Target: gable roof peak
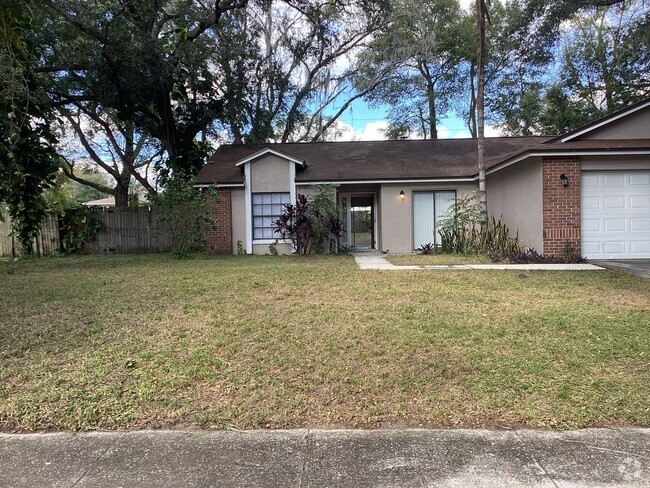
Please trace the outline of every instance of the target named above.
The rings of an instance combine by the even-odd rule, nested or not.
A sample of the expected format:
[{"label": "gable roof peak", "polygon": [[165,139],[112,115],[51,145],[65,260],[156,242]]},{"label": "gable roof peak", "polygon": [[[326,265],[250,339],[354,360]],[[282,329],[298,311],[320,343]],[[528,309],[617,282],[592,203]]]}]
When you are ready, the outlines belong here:
[{"label": "gable roof peak", "polygon": [[271,148],[267,146],[262,147],[261,149],[239,160],[235,161],[235,166],[239,167],[245,164],[268,154],[272,154],[281,158],[286,159],[291,162],[298,164],[303,167],[305,166],[305,161],[289,154],[288,153]]},{"label": "gable roof peak", "polygon": [[601,118],[553,138],[545,143],[549,144],[566,143],[591,132],[613,123],[628,116],[645,109],[650,108],[650,98],[647,98],[627,107],[614,112]]}]

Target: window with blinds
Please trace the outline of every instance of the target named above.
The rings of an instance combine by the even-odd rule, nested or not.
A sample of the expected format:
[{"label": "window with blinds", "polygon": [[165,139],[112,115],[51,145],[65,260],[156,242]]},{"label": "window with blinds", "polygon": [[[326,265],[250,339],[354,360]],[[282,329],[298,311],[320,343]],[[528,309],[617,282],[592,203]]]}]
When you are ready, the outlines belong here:
[{"label": "window with blinds", "polygon": [[440,236],[438,232],[442,219],[448,215],[456,199],[456,191],[430,191],[426,192],[413,192],[413,245],[415,249],[429,243],[440,244]]}]

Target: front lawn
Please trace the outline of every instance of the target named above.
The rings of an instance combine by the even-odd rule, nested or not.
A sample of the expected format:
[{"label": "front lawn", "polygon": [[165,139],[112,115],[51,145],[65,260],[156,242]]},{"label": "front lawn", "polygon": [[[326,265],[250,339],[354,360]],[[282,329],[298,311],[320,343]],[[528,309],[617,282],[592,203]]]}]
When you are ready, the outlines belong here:
[{"label": "front lawn", "polygon": [[172,426],[239,428],[422,426],[525,426],[547,428],[574,428],[592,425],[650,424],[650,281],[612,271],[586,272],[452,271],[360,271],[351,257],[201,257],[184,262],[163,256],[62,257],[0,264],[0,427],[5,430],[60,429],[105,429]]}]

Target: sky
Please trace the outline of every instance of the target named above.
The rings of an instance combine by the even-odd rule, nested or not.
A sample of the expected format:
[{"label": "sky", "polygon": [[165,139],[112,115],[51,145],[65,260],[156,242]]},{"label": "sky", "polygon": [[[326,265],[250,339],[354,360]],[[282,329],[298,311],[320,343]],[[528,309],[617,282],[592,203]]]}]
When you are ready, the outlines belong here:
[{"label": "sky", "polygon": [[[382,140],[386,138],[381,131],[387,127],[386,115],[387,113],[387,108],[371,108],[362,100],[357,100],[351,104],[350,109],[343,114],[339,119],[338,127],[344,133],[336,140]],[[452,138],[466,138],[471,136],[462,119],[453,116],[441,119],[441,121],[438,125],[438,137],[443,139]],[[499,135],[495,128],[486,126],[486,137]]]},{"label": "sky", "polygon": [[[350,107],[338,120],[338,127],[344,133],[336,140],[381,140],[385,139],[382,129],[387,128],[387,115],[388,107],[371,108],[362,100],[355,100]],[[468,138],[470,134],[463,120],[453,115],[442,119],[438,127],[438,138]],[[499,132],[495,127],[485,126],[486,137],[499,136]],[[460,4],[463,9],[468,10],[475,0],[460,0]],[[332,113],[337,109],[333,106]]]}]

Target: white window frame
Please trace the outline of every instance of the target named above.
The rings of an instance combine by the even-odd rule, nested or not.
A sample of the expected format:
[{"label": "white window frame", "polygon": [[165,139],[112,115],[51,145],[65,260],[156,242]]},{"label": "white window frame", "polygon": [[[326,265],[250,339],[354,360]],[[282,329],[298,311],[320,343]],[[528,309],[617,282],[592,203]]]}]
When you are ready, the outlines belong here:
[{"label": "white window frame", "polygon": [[[282,211],[284,211],[284,205],[291,203],[291,192],[251,192],[251,230],[253,238],[253,243],[258,244],[272,243],[277,240],[282,241],[282,237],[278,234],[274,232],[274,237],[271,238],[267,237],[255,238],[255,229],[267,229],[270,227],[255,227],[255,218],[272,218],[274,222],[281,217],[282,213],[278,214],[270,214],[272,215],[264,214],[256,215],[255,210],[258,208],[268,205],[282,205]],[[276,195],[281,195],[283,202],[281,203],[267,203],[255,204],[255,197],[259,195],[261,196],[266,195],[271,195],[272,197]]]},{"label": "white window frame", "polygon": [[[436,189],[434,190],[416,190],[412,191],[412,195],[416,193],[428,193],[433,194],[433,200],[434,204],[433,213],[434,220],[433,224],[434,232],[438,226],[438,223],[436,217],[436,210],[435,203],[436,199],[435,193],[454,193],[454,201],[457,201],[458,197],[458,193],[456,189]],[[426,243],[415,243],[415,205],[413,204],[411,211],[412,227],[411,238],[412,242],[412,246],[411,246],[414,251],[418,249],[417,245],[418,246]],[[437,239],[434,234],[434,244]]]}]

